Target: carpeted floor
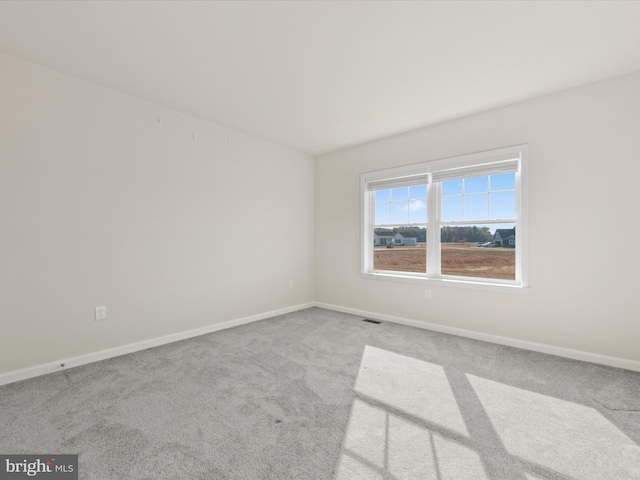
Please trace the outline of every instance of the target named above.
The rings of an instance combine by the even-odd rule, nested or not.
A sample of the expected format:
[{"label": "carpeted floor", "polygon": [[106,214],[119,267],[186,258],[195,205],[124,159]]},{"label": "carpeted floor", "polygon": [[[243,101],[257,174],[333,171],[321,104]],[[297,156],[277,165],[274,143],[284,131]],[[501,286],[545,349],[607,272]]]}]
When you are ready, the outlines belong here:
[{"label": "carpeted floor", "polygon": [[151,479],[331,480],[388,479],[620,480],[640,478],[640,374],[388,323],[372,324],[354,316],[313,308],[235,328],[0,387],[0,453],[79,454],[80,478],[100,480]]}]

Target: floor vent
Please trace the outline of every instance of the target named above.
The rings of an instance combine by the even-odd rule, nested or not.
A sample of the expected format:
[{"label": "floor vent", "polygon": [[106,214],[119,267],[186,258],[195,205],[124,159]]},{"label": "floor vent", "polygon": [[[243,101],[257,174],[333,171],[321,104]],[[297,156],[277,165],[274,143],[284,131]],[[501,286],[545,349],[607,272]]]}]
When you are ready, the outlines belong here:
[{"label": "floor vent", "polygon": [[382,322],[377,320],[367,319],[363,319],[364,323],[365,322],[376,324],[381,324]]}]

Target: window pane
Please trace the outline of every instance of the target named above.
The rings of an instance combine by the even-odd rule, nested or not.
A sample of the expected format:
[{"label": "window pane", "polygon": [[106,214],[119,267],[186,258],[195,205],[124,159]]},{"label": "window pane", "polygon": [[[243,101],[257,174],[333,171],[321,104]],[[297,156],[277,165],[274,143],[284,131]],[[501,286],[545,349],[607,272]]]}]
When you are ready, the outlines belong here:
[{"label": "window pane", "polygon": [[425,185],[416,185],[418,186],[414,186],[410,187],[410,199],[426,199],[427,193],[427,186]]},{"label": "window pane", "polygon": [[391,223],[400,223],[404,224],[408,223],[408,215],[409,207],[408,202],[404,201],[404,202],[391,203]]},{"label": "window pane", "polygon": [[466,194],[486,192],[488,191],[488,176],[484,176],[482,177],[476,177],[468,178],[464,179],[464,193]]},{"label": "window pane", "polygon": [[477,194],[464,197],[464,216],[465,220],[484,219],[488,219],[488,194]]},{"label": "window pane", "polygon": [[462,179],[457,179],[459,180],[454,180],[442,182],[442,196],[457,195],[462,195]]},{"label": "window pane", "polygon": [[376,203],[389,202],[390,200],[390,190],[386,189],[388,190],[379,190],[375,191],[375,201]]},{"label": "window pane", "polygon": [[515,259],[516,237],[515,224],[486,225],[445,226],[441,228],[441,271],[443,275],[484,278],[515,280]]},{"label": "window pane", "polygon": [[508,191],[504,192],[490,193],[490,219],[506,219],[515,217],[515,191]]},{"label": "window pane", "polygon": [[493,175],[490,176],[491,188],[492,191],[499,190],[515,189],[515,173],[505,173],[507,174]]},{"label": "window pane", "polygon": [[426,223],[427,219],[426,200],[419,199],[421,200],[411,200],[409,203],[409,223]]},{"label": "window pane", "polygon": [[408,195],[409,187],[398,187],[400,188],[395,188],[391,190],[391,200],[395,202],[395,201],[408,200]]},{"label": "window pane", "polygon": [[375,204],[375,215],[374,224],[391,224],[390,215],[390,203],[384,203],[382,204]]},{"label": "window pane", "polygon": [[455,197],[448,197],[442,198],[442,221],[449,221],[462,220],[462,196],[457,196]]},{"label": "window pane", "polygon": [[374,270],[379,270],[422,273],[426,273],[426,228],[415,226],[402,226],[393,228],[375,229],[373,243],[374,243],[373,262]]}]

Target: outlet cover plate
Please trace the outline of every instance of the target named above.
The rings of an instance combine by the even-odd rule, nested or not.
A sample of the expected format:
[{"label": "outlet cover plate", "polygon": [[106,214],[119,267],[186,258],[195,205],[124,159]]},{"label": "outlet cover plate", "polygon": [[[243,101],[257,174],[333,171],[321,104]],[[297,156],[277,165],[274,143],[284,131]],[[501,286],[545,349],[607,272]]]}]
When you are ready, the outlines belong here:
[{"label": "outlet cover plate", "polygon": [[107,316],[107,313],[106,306],[97,306],[99,307],[95,307],[95,320],[98,321],[106,320]]}]

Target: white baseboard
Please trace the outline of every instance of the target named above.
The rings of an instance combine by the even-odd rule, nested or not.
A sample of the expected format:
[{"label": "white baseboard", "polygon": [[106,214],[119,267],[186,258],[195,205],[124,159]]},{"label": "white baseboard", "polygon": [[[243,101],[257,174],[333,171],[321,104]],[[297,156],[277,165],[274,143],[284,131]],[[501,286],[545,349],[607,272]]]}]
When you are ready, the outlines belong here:
[{"label": "white baseboard", "polygon": [[608,356],[584,351],[576,350],[523,340],[464,329],[455,327],[451,327],[389,315],[383,314],[318,302],[313,303],[317,307],[374,319],[440,332],[493,343],[554,355],[561,357],[604,365],[636,371],[640,371],[640,362],[634,360]]},{"label": "white baseboard", "polygon": [[0,385],[7,384],[58,371],[135,352],[170,343],[242,325],[315,306],[313,302],[293,306],[214,324],[203,327],[138,342],[77,356],[0,374]]}]

